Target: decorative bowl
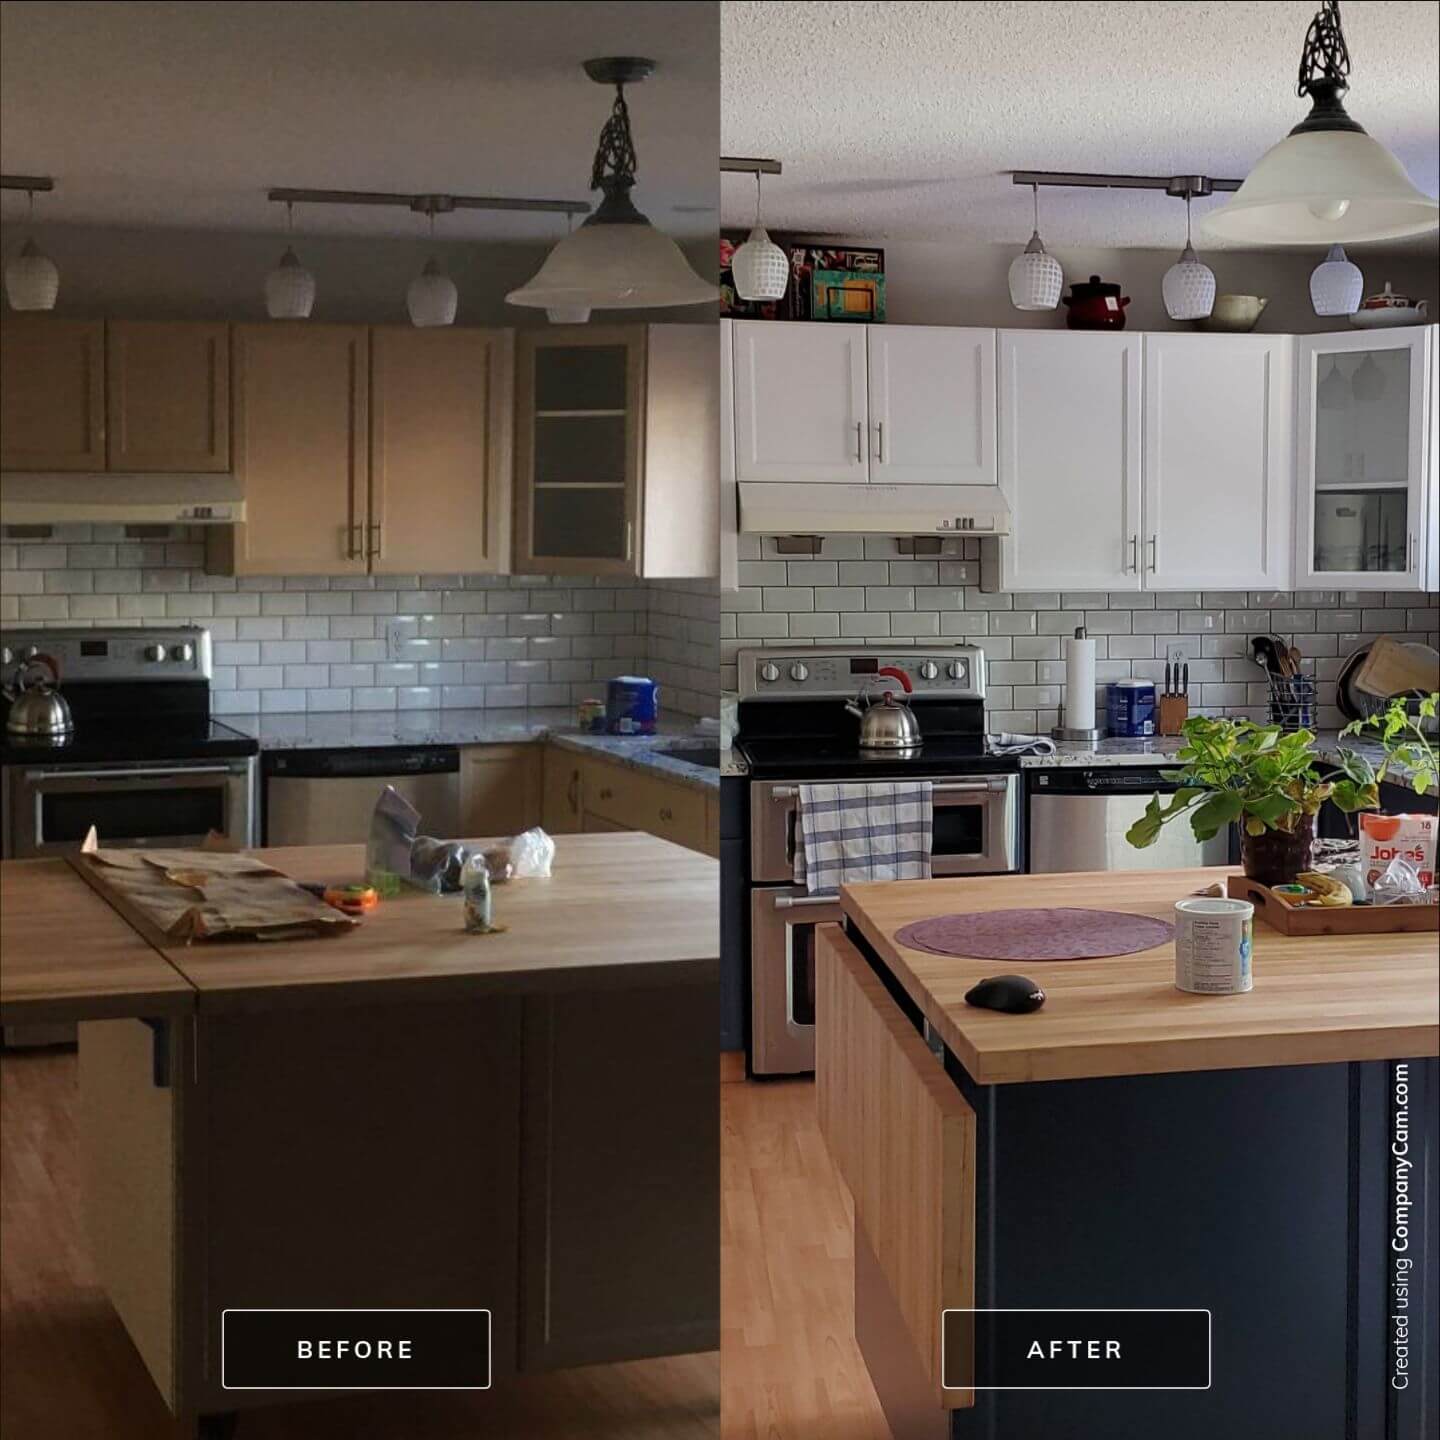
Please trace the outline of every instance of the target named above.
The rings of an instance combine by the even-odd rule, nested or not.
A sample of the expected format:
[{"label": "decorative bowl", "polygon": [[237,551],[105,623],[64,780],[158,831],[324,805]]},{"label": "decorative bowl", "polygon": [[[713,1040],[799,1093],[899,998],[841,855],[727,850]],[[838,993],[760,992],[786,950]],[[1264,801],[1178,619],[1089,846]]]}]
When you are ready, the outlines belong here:
[{"label": "decorative bowl", "polygon": [[1225,295],[1217,295],[1210,315],[1195,322],[1199,329],[1212,332],[1245,333],[1253,330],[1268,302],[1268,298],[1251,295]]}]

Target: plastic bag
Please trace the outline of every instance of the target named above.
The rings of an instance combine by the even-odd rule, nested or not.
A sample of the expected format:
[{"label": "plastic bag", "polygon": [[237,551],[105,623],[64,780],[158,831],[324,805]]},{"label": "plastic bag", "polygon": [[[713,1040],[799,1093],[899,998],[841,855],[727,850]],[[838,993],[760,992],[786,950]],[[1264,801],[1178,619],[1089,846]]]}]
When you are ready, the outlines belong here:
[{"label": "plastic bag", "polygon": [[509,845],[511,863],[514,875],[519,878],[550,878],[555,850],[555,842],[541,827],[534,827],[513,838]]},{"label": "plastic bag", "polygon": [[396,895],[411,871],[411,851],[420,819],[419,811],[392,786],[386,785],[382,791],[373,812],[366,848],[366,879],[380,896],[388,898]]},{"label": "plastic bag", "polygon": [[416,836],[411,843],[407,879],[412,886],[433,894],[458,892],[462,887],[462,870],[471,852],[462,842],[441,840],[428,836]]},{"label": "plastic bag", "polygon": [[1376,905],[1427,903],[1426,890],[1414,865],[1402,858],[1395,858],[1370,886],[1371,902]]}]

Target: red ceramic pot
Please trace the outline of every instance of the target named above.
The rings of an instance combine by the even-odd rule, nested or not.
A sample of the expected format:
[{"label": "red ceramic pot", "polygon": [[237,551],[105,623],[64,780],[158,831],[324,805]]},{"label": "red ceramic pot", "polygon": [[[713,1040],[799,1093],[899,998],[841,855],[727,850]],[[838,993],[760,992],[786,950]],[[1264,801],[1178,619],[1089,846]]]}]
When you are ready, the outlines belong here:
[{"label": "red ceramic pot", "polygon": [[1073,282],[1069,294],[1062,298],[1067,310],[1067,328],[1079,330],[1123,330],[1126,323],[1125,308],[1130,302],[1130,297],[1122,296],[1120,285],[1103,282],[1098,275],[1091,275],[1088,282]]}]

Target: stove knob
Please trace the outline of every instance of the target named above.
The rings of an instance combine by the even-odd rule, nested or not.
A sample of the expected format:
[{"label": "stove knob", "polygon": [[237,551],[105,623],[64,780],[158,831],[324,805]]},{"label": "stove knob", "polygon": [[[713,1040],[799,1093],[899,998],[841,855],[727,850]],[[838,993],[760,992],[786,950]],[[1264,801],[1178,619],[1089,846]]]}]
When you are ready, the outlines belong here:
[{"label": "stove knob", "polygon": [[947,669],[947,673],[950,678],[957,680],[964,680],[967,675],[967,669],[966,662],[957,660],[949,662]]},{"label": "stove knob", "polygon": [[165,647],[159,644],[150,644],[143,649],[143,656],[145,660],[152,662],[164,661],[167,653]]},{"label": "stove knob", "polygon": [[928,681],[936,679],[939,673],[938,665],[934,661],[926,660],[919,667],[919,672],[922,678]]},{"label": "stove knob", "polygon": [[172,646],[169,653],[172,661],[188,663],[194,658],[193,647],[188,643],[182,643]]},{"label": "stove knob", "polygon": [[768,683],[778,680],[780,673],[778,666],[773,662],[765,662],[760,668],[759,673],[761,680]]},{"label": "stove knob", "polygon": [[803,682],[808,678],[809,672],[808,667],[802,662],[793,662],[789,669],[789,675],[792,680],[799,682]]},{"label": "stove knob", "polygon": [[0,666],[10,666],[16,657],[8,646],[0,647]]}]

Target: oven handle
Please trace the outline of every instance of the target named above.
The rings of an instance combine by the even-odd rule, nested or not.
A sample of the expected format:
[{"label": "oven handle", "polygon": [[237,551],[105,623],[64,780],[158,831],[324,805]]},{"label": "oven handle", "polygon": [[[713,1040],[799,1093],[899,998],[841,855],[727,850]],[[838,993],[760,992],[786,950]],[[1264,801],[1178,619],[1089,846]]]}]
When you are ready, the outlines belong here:
[{"label": "oven handle", "polygon": [[[1009,777],[1001,777],[995,780],[949,782],[933,782],[932,793],[969,793],[991,791],[1000,792],[1007,788]],[[775,800],[795,799],[799,794],[799,787],[782,785],[771,788],[770,797]]]},{"label": "oven handle", "polygon": [[808,906],[839,905],[839,899],[838,895],[821,895],[797,897],[784,895],[776,896],[774,900],[774,907],[778,910]]},{"label": "oven handle", "polygon": [[236,775],[245,773],[243,763],[237,767],[219,766],[204,766],[111,770],[35,769],[27,771],[28,778],[36,780],[56,779],[132,781],[137,779],[172,778],[179,776]]}]

